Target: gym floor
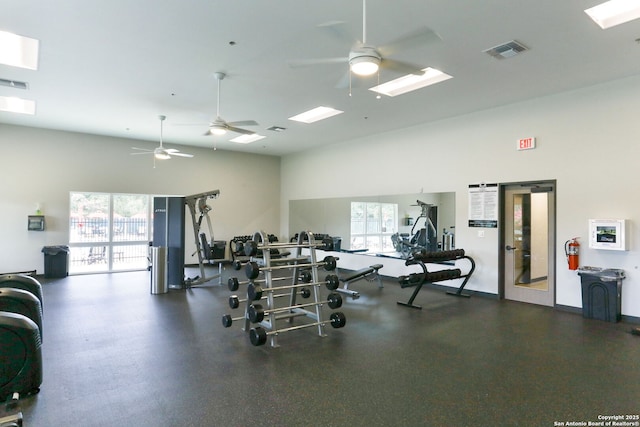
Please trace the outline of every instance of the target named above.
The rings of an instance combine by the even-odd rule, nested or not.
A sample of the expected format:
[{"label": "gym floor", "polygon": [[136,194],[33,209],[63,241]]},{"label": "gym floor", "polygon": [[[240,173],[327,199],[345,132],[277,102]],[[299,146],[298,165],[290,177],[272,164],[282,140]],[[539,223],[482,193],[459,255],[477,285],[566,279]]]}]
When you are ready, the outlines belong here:
[{"label": "gym floor", "polygon": [[[415,301],[423,310],[397,306],[396,301],[408,301],[413,288],[402,289],[394,280],[386,280],[384,289],[363,280],[350,286],[362,293],[359,299],[344,298],[345,328],[334,329],[327,325],[325,337],[319,337],[314,327],[279,334],[279,348],[252,346],[239,321],[226,330],[220,321],[224,313],[242,316],[241,309],[229,309],[226,276],[242,274],[228,268],[222,286],[213,284],[151,296],[148,272],[74,276],[43,281],[44,300],[43,382],[40,393],[20,400],[26,427],[93,426],[461,426],[552,426],[575,422],[601,422],[601,416],[622,415],[632,418],[640,413],[640,337],[628,333],[635,325],[584,319],[581,315],[543,307],[474,296],[468,299],[450,296],[440,290],[422,289]],[[326,306],[325,320],[332,311]]]}]

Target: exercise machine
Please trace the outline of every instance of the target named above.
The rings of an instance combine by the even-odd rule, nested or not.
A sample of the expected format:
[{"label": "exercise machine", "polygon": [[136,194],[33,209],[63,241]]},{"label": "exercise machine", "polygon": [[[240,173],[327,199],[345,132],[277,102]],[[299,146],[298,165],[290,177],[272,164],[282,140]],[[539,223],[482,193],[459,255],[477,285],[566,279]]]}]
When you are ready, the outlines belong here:
[{"label": "exercise machine", "polygon": [[[405,265],[418,265],[422,268],[422,273],[412,273],[409,275],[399,277],[399,282],[402,288],[409,287],[416,287],[408,302],[396,302],[401,305],[413,308],[421,309],[422,307],[418,305],[414,305],[413,302],[423,285],[449,280],[460,279],[464,279],[456,292],[450,291],[446,294],[463,297],[470,297],[470,295],[462,292],[475,269],[475,262],[470,256],[466,255],[464,249],[457,249],[450,251],[445,251],[431,252],[423,251],[414,253],[412,257],[405,262]],[[459,268],[444,269],[432,272],[429,272],[426,265],[427,263],[440,264],[453,262],[454,267],[457,260],[466,260],[468,263],[468,270],[464,275]]]},{"label": "exercise machine", "polygon": [[384,266],[381,264],[375,264],[366,268],[360,269],[351,273],[351,274],[341,280],[343,283],[343,287],[335,290],[338,292],[349,295],[354,299],[359,298],[360,294],[356,290],[349,289],[349,285],[360,280],[365,280],[371,282],[377,282],[379,288],[383,288],[383,284],[378,271]]},{"label": "exercise machine", "polygon": [[23,416],[20,408],[19,401],[19,393],[12,393],[6,401],[0,408],[0,427],[23,427]]},{"label": "exercise machine", "polygon": [[[208,192],[200,193],[184,197],[185,203],[189,208],[191,216],[196,247],[196,251],[198,258],[198,263],[200,275],[193,278],[188,278],[184,281],[187,288],[200,285],[212,280],[218,278],[218,284],[222,284],[221,279],[224,265],[230,263],[230,260],[225,259],[226,246],[226,242],[222,241],[216,242],[213,238],[213,230],[209,213],[213,209],[206,203],[210,199],[217,199],[220,194],[220,190],[214,190]],[[218,265],[218,273],[212,276],[206,276],[205,264]],[[203,218],[205,218],[210,238],[210,242],[207,238],[207,234],[201,231]]]},{"label": "exercise machine", "polygon": [[[437,233],[437,206],[417,200],[417,204],[411,206],[419,206],[421,209],[421,213],[415,221],[409,235],[396,233],[392,235],[392,241],[396,250],[406,258],[410,257],[414,252],[424,250],[432,252],[438,250]],[[424,227],[419,228],[417,232],[415,230],[420,222],[420,218],[424,220]]]}]

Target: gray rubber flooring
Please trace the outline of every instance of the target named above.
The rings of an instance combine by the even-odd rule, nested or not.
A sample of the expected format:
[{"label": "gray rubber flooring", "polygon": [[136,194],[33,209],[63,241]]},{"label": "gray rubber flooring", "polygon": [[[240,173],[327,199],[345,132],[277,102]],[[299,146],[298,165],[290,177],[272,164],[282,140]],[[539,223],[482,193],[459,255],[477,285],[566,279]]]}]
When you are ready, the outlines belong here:
[{"label": "gray rubber flooring", "polygon": [[[221,317],[227,313],[242,317],[242,310],[230,310],[227,298],[232,294],[224,284],[151,295],[148,272],[67,277],[43,282],[45,341],[43,345],[44,380],[39,394],[21,400],[26,427],[89,426],[553,426],[569,422],[598,422],[602,416],[622,415],[637,416],[640,412],[640,337],[628,333],[636,325],[604,322],[549,308],[479,297],[457,298],[438,290],[423,289],[416,299],[422,311],[397,305],[396,301],[407,301],[412,291],[387,280],[383,289],[363,280],[351,286],[363,295],[357,300],[345,297],[341,310],[347,317],[346,327],[337,330],[328,326],[322,339],[314,327],[279,334],[279,348],[252,346],[239,321],[230,328],[222,327]],[[325,319],[332,312],[325,306]]]}]

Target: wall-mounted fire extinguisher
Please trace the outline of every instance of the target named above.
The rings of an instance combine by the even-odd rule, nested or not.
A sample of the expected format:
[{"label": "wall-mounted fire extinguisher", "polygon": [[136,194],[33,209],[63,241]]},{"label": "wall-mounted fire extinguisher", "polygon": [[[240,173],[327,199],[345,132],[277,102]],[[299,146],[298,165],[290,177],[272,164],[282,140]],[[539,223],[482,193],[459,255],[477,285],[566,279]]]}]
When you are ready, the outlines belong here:
[{"label": "wall-mounted fire extinguisher", "polygon": [[565,253],[567,258],[569,270],[577,270],[579,265],[579,249],[580,245],[577,240],[578,238],[576,237],[565,242]]}]

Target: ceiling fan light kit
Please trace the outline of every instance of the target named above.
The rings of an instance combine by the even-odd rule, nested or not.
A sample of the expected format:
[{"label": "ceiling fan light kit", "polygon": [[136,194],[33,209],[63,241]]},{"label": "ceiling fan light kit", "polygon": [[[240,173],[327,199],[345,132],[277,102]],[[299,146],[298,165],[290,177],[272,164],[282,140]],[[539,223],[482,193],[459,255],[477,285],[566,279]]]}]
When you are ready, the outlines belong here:
[{"label": "ceiling fan light kit", "polygon": [[225,135],[227,132],[227,131],[224,127],[224,126],[214,124],[210,126],[210,130],[211,134],[219,136]]},{"label": "ceiling fan light kit", "polygon": [[171,148],[165,148],[163,145],[163,123],[166,118],[167,117],[163,115],[159,115],[158,118],[160,121],[160,145],[152,150],[142,148],[132,147],[133,150],[139,151],[131,153],[132,155],[147,154],[153,154],[154,164],[155,169],[155,160],[166,160],[171,159],[172,156],[187,157],[193,157],[193,155],[179,152],[179,150]]},{"label": "ceiling fan light kit", "polygon": [[361,76],[369,76],[375,74],[379,69],[381,61],[381,57],[376,52],[374,48],[366,48],[360,51],[353,51],[350,53],[349,62],[351,71],[355,74]]}]

